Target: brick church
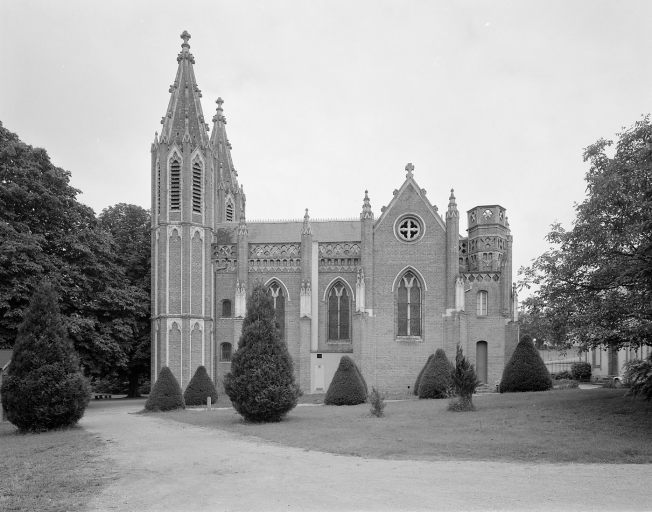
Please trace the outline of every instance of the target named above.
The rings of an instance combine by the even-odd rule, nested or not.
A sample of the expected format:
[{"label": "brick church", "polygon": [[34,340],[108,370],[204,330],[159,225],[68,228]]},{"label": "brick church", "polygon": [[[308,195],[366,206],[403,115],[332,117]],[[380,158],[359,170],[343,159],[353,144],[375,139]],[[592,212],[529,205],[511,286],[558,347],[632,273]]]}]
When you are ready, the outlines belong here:
[{"label": "brick church", "polygon": [[443,215],[415,180],[413,164],[406,164],[404,182],[388,196],[389,204],[375,216],[369,196],[364,192],[359,218],[323,221],[310,219],[308,212],[296,221],[251,221],[246,219],[246,198],[234,166],[220,97],[210,127],[203,114],[187,32],[183,32],[176,76],[170,88],[169,104],[151,148],[152,206],[152,378],[168,365],[184,388],[199,365],[204,365],[218,386],[230,368],[231,355],[237,348],[248,294],[255,283],[263,283],[273,297],[280,334],[294,361],[297,381],[305,393],[325,392],[343,354],[355,359],[369,385],[391,392],[409,391],[428,356],[440,347],[453,359],[458,343],[476,367],[480,380],[490,384],[497,381],[518,340],[517,300],[512,281],[512,238],[505,209],[499,205],[476,205],[466,212],[466,236],[460,235],[460,215],[452,189]]}]

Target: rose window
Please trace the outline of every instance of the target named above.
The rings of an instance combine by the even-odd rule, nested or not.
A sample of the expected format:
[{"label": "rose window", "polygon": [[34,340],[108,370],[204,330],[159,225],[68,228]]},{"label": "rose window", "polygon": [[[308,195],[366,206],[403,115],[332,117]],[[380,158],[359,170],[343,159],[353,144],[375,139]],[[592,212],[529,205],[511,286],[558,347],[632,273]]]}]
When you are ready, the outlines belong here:
[{"label": "rose window", "polygon": [[416,241],[420,237],[422,233],[422,229],[421,224],[419,220],[413,217],[407,217],[400,222],[398,226],[397,232],[400,239],[410,242]]}]

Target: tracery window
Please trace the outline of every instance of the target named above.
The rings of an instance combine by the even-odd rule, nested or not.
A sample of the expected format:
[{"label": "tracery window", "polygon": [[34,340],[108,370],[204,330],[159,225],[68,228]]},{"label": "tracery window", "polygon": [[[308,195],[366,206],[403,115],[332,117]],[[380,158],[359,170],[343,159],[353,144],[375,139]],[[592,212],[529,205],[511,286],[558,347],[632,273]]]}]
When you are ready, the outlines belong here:
[{"label": "tracery window", "polygon": [[412,271],[408,271],[400,278],[397,293],[397,336],[421,336],[422,332],[421,325],[421,302],[422,298],[421,287],[419,280]]},{"label": "tracery window", "polygon": [[482,290],[477,293],[477,316],[486,316],[488,311],[488,292],[483,290]]},{"label": "tracery window", "polygon": [[181,165],[179,159],[175,156],[173,160],[170,163],[170,211],[177,211],[181,209],[181,194],[180,190],[181,186]]},{"label": "tracery window", "polygon": [[278,282],[274,281],[267,287],[272,298],[275,312],[275,319],[279,333],[280,340],[285,340],[285,299],[282,286]]},{"label": "tracery window", "polygon": [[396,231],[399,239],[409,242],[415,242],[421,237],[423,229],[420,220],[413,216],[408,216],[399,222]]},{"label": "tracery window", "polygon": [[351,341],[351,336],[350,320],[351,318],[351,302],[349,294],[346,287],[342,282],[338,281],[330,288],[328,295],[328,341]]}]

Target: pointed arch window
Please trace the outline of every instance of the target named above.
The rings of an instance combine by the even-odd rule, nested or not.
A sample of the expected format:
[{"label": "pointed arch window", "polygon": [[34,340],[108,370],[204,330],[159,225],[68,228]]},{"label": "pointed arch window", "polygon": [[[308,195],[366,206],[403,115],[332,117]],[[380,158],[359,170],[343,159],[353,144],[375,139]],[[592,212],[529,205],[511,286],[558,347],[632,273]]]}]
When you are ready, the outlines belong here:
[{"label": "pointed arch window", "polygon": [[193,181],[192,188],[192,208],[194,213],[202,213],[202,163],[197,159],[193,164],[192,177]]},{"label": "pointed arch window", "polygon": [[330,289],[328,295],[328,341],[351,341],[351,336],[350,320],[351,318],[351,304],[350,295],[346,287],[343,283],[338,281]]},{"label": "pointed arch window", "polygon": [[227,362],[231,361],[232,357],[232,344],[227,342],[225,342],[220,344],[220,360],[223,361]]},{"label": "pointed arch window", "polygon": [[181,208],[181,164],[179,159],[176,155],[170,163],[170,211],[179,211]]},{"label": "pointed arch window", "polygon": [[488,292],[483,290],[482,290],[477,293],[477,316],[487,316],[488,312]]},{"label": "pointed arch window", "polygon": [[401,277],[397,291],[397,304],[398,308],[397,315],[397,336],[422,336],[421,322],[422,314],[422,293],[420,281],[413,272],[408,271]]},{"label": "pointed arch window", "polygon": [[226,203],[225,212],[225,221],[228,222],[233,222],[234,218],[234,208],[233,203],[230,198]]},{"label": "pointed arch window", "polygon": [[226,299],[222,301],[222,312],[221,317],[225,318],[229,318],[232,317],[232,304],[231,300],[227,299]]},{"label": "pointed arch window", "polygon": [[279,330],[279,336],[281,340],[285,340],[285,297],[283,293],[283,287],[278,282],[274,281],[267,287],[272,298],[275,312],[275,318],[278,330]]}]

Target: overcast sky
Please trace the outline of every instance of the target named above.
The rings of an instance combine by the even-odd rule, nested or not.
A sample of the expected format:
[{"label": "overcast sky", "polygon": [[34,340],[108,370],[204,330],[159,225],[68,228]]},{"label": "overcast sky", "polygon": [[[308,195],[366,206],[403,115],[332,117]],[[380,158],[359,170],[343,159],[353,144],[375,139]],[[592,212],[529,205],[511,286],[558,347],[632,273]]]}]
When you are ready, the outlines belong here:
[{"label": "overcast sky", "polygon": [[301,218],[307,206],[313,218],[358,217],[366,188],[376,217],[405,179],[405,163],[415,164],[415,179],[442,213],[446,210],[450,188],[454,187],[461,212],[479,204],[501,204],[507,209],[514,238],[514,271],[547,249],[544,236],[555,219],[570,227],[574,203],[583,201],[586,165],[582,160],[583,149],[601,137],[610,138],[652,109],[652,1],[616,1],[304,1],[16,1],[0,1],[0,45],[3,57],[0,85],[0,120],[29,144],[46,148],[55,164],[72,172],[72,184],[83,192],[78,198],[97,212],[120,201],[150,207],[150,146],[167,106],[183,29],[188,30],[206,119],[213,117],[216,97],[222,96],[234,163],[247,195],[247,219]]}]

